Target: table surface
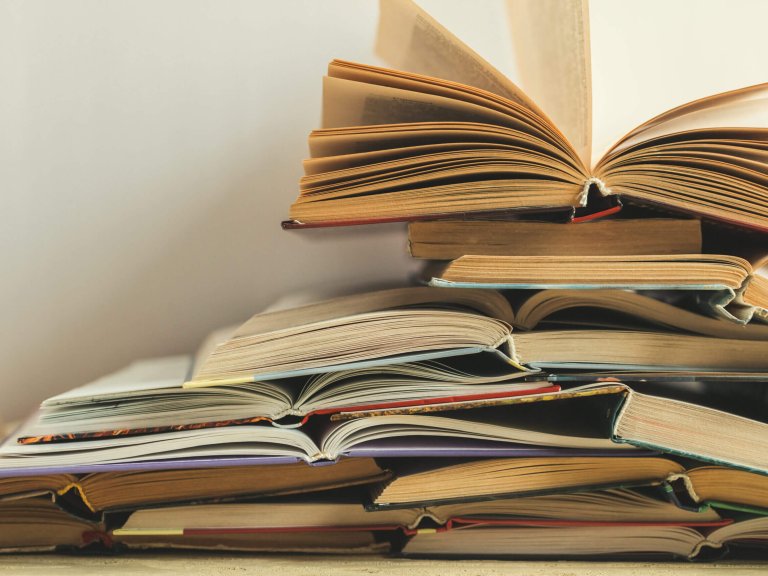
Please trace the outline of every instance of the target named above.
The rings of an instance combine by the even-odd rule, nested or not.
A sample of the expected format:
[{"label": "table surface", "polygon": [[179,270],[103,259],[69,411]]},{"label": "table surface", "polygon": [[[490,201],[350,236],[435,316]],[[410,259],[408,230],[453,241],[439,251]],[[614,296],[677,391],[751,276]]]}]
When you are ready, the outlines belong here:
[{"label": "table surface", "polygon": [[397,576],[401,575],[418,576],[623,576],[678,576],[764,574],[768,571],[768,565],[742,562],[687,563],[538,561],[454,560],[413,560],[358,556],[261,555],[194,553],[142,553],[129,556],[100,556],[78,557],[52,554],[0,556],[0,572],[3,576],[49,574],[60,576],[116,575],[129,576],[180,574],[187,576],[205,575],[270,574],[277,576],[342,576],[355,574]]}]

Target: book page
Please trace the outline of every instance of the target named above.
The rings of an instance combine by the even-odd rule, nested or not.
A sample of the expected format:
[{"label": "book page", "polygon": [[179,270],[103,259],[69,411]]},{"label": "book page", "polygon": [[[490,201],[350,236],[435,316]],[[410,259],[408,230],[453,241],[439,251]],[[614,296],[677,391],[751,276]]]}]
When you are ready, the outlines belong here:
[{"label": "book page", "polygon": [[508,0],[509,22],[521,84],[532,99],[538,104],[570,142],[586,167],[590,167],[591,157],[592,104],[591,99],[591,63],[588,8],[586,0]]},{"label": "book page", "polygon": [[687,131],[721,127],[736,128],[757,128],[768,129],[768,83],[767,83],[706,97],[666,112],[636,128],[618,143],[610,152],[618,152],[631,146],[650,139]]},{"label": "book page", "polygon": [[340,297],[291,309],[256,315],[241,326],[233,336],[238,337],[263,334],[274,331],[290,329],[309,324],[343,318],[358,314],[400,307],[408,307],[438,303],[442,305],[453,304],[477,309],[496,318],[511,321],[514,315],[506,299],[499,292],[482,290],[448,291],[423,287],[409,287],[364,293]]},{"label": "book page", "polygon": [[529,133],[534,132],[531,126],[507,114],[468,102],[436,95],[326,76],[323,81],[323,128],[376,125],[382,124],[440,122],[470,122],[504,126]]},{"label": "book page", "polygon": [[602,450],[612,450],[618,452],[630,451],[634,448],[626,444],[616,443],[607,438],[572,435],[572,428],[564,434],[514,427],[507,424],[511,417],[507,414],[497,422],[489,422],[467,415],[463,418],[416,414],[396,415],[386,415],[351,420],[330,426],[322,439],[321,446],[324,453],[330,458],[334,458],[359,444],[371,441],[415,436],[441,438],[457,438],[551,447]]},{"label": "book page", "polygon": [[166,531],[170,529],[228,529],[233,530],[294,528],[301,530],[310,530],[316,527],[358,527],[381,526],[390,529],[394,526],[407,526],[415,523],[422,514],[419,508],[409,509],[381,510],[370,512],[360,503],[351,500],[347,502],[244,502],[173,506],[169,507],[140,509],[132,514],[122,528],[113,530],[114,535],[121,536]]},{"label": "book page", "polygon": [[[44,443],[40,444],[16,444],[13,440],[4,442],[0,448],[0,470],[25,469],[41,469],[34,472],[82,469],[90,464],[105,464],[146,462],[172,459],[204,459],[224,457],[255,457],[276,456],[303,459],[309,461],[317,457],[317,448],[311,438],[299,430],[264,426],[232,426],[226,427],[176,431],[134,436],[122,436],[78,442]],[[23,428],[18,435],[26,435]]]},{"label": "book page", "polygon": [[646,0],[642,2],[617,2],[613,0],[590,0],[590,39],[592,50],[593,103],[593,159],[598,160],[620,138],[644,122],[673,108],[703,97],[765,82],[768,78],[764,55],[766,51],[765,24],[768,19],[768,3],[761,0],[704,1],[700,0]]},{"label": "book page", "polygon": [[512,82],[418,6],[410,0],[381,0],[379,26],[377,37],[376,51],[392,68],[453,81],[483,89],[505,97],[540,114],[540,110],[526,94]]}]

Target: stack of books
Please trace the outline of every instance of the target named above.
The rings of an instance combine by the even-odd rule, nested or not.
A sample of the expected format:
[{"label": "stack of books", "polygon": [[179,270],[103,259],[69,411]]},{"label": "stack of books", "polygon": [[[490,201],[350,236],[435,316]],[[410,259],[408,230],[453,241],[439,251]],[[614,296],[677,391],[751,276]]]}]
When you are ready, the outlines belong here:
[{"label": "stack of books", "polygon": [[[562,60],[548,63],[553,79],[547,104],[560,129],[527,96],[409,0],[383,0],[378,49],[397,71],[334,60],[324,84],[324,128],[310,135],[311,153],[288,229],[407,220],[411,255],[427,260],[417,285],[352,295],[259,313],[243,324],[212,333],[194,357],[146,359],[80,388],[52,397],[0,447],[0,548],[4,550],[61,550],[181,548],[474,557],[625,557],[704,558],[768,553],[768,279],[759,273],[768,255],[768,119],[765,114],[766,84],[706,98],[665,113],[634,130],[594,163],[589,146],[586,3],[576,0],[558,3],[512,2],[534,61],[538,42]],[[555,17],[560,24],[556,38],[538,29]]]}]

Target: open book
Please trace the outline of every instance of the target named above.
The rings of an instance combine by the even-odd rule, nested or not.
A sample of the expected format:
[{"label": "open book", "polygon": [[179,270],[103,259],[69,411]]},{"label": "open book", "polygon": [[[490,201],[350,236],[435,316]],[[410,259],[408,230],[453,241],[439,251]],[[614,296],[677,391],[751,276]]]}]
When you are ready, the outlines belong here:
[{"label": "open book", "polygon": [[117,537],[117,542],[131,550],[210,550],[219,553],[223,551],[231,552],[300,554],[341,554],[346,560],[350,555],[369,554],[380,555],[391,551],[391,542],[377,538],[379,533],[366,530],[362,531],[352,529],[344,531],[308,531],[282,532],[244,533],[229,534],[225,532],[215,534],[205,533],[201,534],[191,533],[181,535],[172,533],[160,536],[156,535],[133,535]]},{"label": "open book", "polygon": [[544,495],[540,496],[377,510],[367,510],[360,502],[302,501],[252,502],[166,507],[135,510],[122,527],[114,530],[113,535],[121,537],[163,535],[173,532],[181,535],[193,533],[202,534],[313,531],[345,531],[353,528],[375,530],[400,530],[409,533],[435,524],[446,528],[489,523],[497,525],[516,524],[522,519],[567,520],[582,522],[611,522],[701,524],[722,524],[723,520],[716,510],[706,507],[698,511],[681,508],[670,502],[644,493],[626,489],[615,489],[602,491]]},{"label": "open book", "polygon": [[524,81],[538,89],[542,107],[410,0],[382,0],[377,49],[396,70],[337,60],[331,63],[324,81],[323,128],[310,134],[310,159],[305,162],[305,174],[285,227],[343,225],[505,211],[575,209],[586,206],[591,216],[618,211],[621,199],[761,230],[768,230],[768,151],[764,142],[768,121],[768,83],[739,89],[684,104],[641,124],[605,151],[592,149],[591,88],[587,1],[572,0],[551,11],[549,4],[530,0],[516,2],[512,22]]},{"label": "open book", "polygon": [[749,371],[766,370],[764,344],[760,341],[725,339],[635,330],[555,330],[511,333],[516,314],[502,293],[483,289],[450,290],[439,288],[413,287],[358,294],[278,312],[258,314],[245,323],[227,340],[217,345],[199,366],[185,388],[235,384],[344,370],[375,367],[475,354],[494,355],[523,372],[534,372],[542,368],[643,369]]},{"label": "open book", "polygon": [[[668,499],[682,507],[700,509],[710,506],[725,510],[739,510],[763,515],[768,514],[768,475],[718,466],[696,466],[687,470],[682,464],[666,458],[634,457],[596,458],[592,457],[503,458],[453,462],[435,465],[404,463],[394,470],[395,477],[375,490],[371,509],[410,508],[427,505],[439,505],[523,498],[536,494],[590,493],[599,488],[661,486]],[[589,517],[582,515],[568,518],[586,520],[618,520],[607,517]]]},{"label": "open book", "polygon": [[[292,309],[257,315],[216,348],[217,337],[203,346],[196,377],[184,384],[191,370],[187,357],[173,357],[137,362],[123,370],[44,401],[39,411],[14,436],[21,444],[41,444],[93,439],[114,440],[120,437],[186,430],[202,436],[202,430],[264,422],[287,428],[307,427],[311,414],[322,425],[321,415],[393,410],[405,407],[477,403],[558,392],[560,386],[548,382],[535,368],[569,369],[680,370],[687,366],[702,371],[738,371],[749,376],[765,370],[764,345],[766,326],[743,326],[698,315],[631,292],[614,290],[538,292],[522,302],[516,314],[502,294],[492,290],[453,290],[413,287],[354,295]],[[632,329],[617,329],[595,312],[596,308],[618,310],[660,326],[697,331],[717,338]],[[527,328],[574,307],[588,310],[593,330],[560,317],[559,329],[512,333],[512,324]],[[285,377],[270,371],[281,360],[310,375]],[[367,347],[360,347],[360,327],[365,326]],[[438,360],[418,360],[418,354],[445,356]],[[478,308],[502,316],[499,320],[478,312]],[[503,336],[499,349],[487,345]],[[317,429],[309,431],[317,442],[322,436]],[[219,374],[210,371],[211,365],[225,371]],[[489,327],[490,335],[482,336],[482,327]],[[470,348],[464,334],[477,343]],[[283,360],[274,353],[282,349]]]},{"label": "open book", "polygon": [[468,255],[462,256],[435,272],[429,284],[440,287],[514,289],[578,288],[584,289],[617,288],[637,290],[683,290],[700,293],[700,298],[707,303],[713,312],[729,319],[745,323],[753,318],[760,319],[768,318],[768,277],[756,274],[748,261],[735,256],[706,254],[682,255],[594,256],[575,255],[563,256],[512,256]]},{"label": "open book", "polygon": [[469,526],[465,529],[416,534],[403,550],[405,556],[536,557],[554,558],[594,556],[646,556],[656,554],[685,558],[694,558],[707,548],[726,551],[741,544],[764,547],[768,541],[768,518],[760,517],[732,523],[714,530],[697,530],[691,527],[662,525],[652,526],[627,526],[615,525],[593,526],[547,526],[493,527]]},{"label": "open book", "polygon": [[577,226],[567,226],[557,222],[522,220],[440,220],[411,222],[408,227],[409,251],[414,258],[438,260],[451,260],[467,255],[506,256],[581,256],[697,254],[702,252],[702,233],[700,221],[693,219],[648,218],[598,220]]},{"label": "open book", "polygon": [[348,458],[329,466],[309,466],[304,463],[224,466],[213,467],[211,462],[199,462],[197,467],[178,469],[133,470],[82,474],[62,473],[55,474],[47,473],[13,476],[0,475],[0,501],[10,501],[29,496],[44,494],[50,499],[54,497],[59,506],[85,517],[101,516],[103,511],[132,509],[153,505],[212,500],[237,497],[260,497],[313,492],[380,482],[390,477],[390,473],[377,464],[372,458]]},{"label": "open book", "polygon": [[[24,443],[49,442],[111,437],[269,421],[281,427],[304,427],[312,417],[330,414],[499,399],[555,392],[560,388],[538,373],[522,371],[497,354],[465,354],[441,359],[385,364],[398,358],[379,358],[380,365],[370,366],[366,362],[335,372],[324,372],[308,376],[202,386],[219,380],[194,381],[184,389],[183,384],[194,370],[189,357],[181,356],[142,360],[98,380],[45,400],[34,418],[27,423],[19,440]],[[698,346],[739,349],[738,340],[768,341],[768,326],[754,324],[746,326],[706,316],[629,290],[547,290],[521,295],[513,309],[495,292],[466,291],[463,296],[486,296],[517,330],[538,329],[527,335],[513,331],[512,340],[547,339],[551,336],[541,328],[581,328],[614,329],[589,331],[588,341],[597,338],[616,355],[624,349],[615,336],[644,338],[651,343],[665,337],[662,333],[642,332],[650,326],[701,334],[715,338],[699,339],[673,334],[675,340],[694,350]],[[289,334],[297,348],[308,348],[304,339],[332,326],[330,317],[320,326],[309,321],[302,332]],[[455,291],[416,288],[380,293],[378,297],[400,294],[406,303],[416,294],[426,293],[441,297],[455,295]],[[376,302],[376,293],[312,305],[306,319],[326,306],[338,309],[363,297]],[[202,363],[219,339],[214,332],[196,357]],[[595,360],[596,347],[585,349],[584,360]],[[355,315],[340,320],[352,330]],[[300,321],[301,315],[289,310],[283,313]],[[561,346],[580,345],[575,341],[560,340]],[[368,333],[370,340],[387,337],[383,334]],[[658,354],[648,357],[646,361],[659,362]],[[228,345],[242,354],[245,348]],[[330,354],[319,351],[327,362]]]},{"label": "open book", "polygon": [[[48,497],[40,496],[0,502],[0,553],[56,551],[67,552],[82,550],[114,553],[123,551],[127,547],[131,549],[156,548],[183,548],[250,551],[336,553],[381,553],[389,550],[388,541],[378,541],[370,531],[346,531],[342,533],[296,532],[249,533],[220,531],[214,534],[210,533],[196,534],[192,531],[183,536],[167,529],[162,535],[155,533],[146,538],[135,534],[121,535],[119,531],[111,531],[106,523],[91,521],[74,516],[59,507]],[[211,511],[208,505],[189,508]]]},{"label": "open book", "polygon": [[[704,303],[699,299],[691,301],[676,299],[674,304],[630,290],[606,289],[583,290],[579,289],[550,289],[523,295],[515,307],[514,326],[519,329],[526,330],[560,327],[596,327],[622,329],[655,326],[661,329],[675,330],[726,339],[768,340],[768,326],[754,322],[749,324],[737,323],[723,317],[715,317],[699,313]],[[708,303],[704,308],[705,313],[713,311]]]},{"label": "open book", "polygon": [[[476,454],[474,448],[464,449],[463,442],[495,444],[511,454],[551,453],[550,449],[571,449],[591,453],[632,452],[634,447],[612,442],[606,435],[591,431],[587,434],[579,434],[578,428],[568,426],[553,428],[552,423],[544,422],[515,427],[504,410],[465,411],[457,415],[397,415],[349,420],[306,432],[299,429],[279,428],[267,424],[242,426],[230,426],[98,439],[22,444],[10,439],[0,446],[0,477],[11,474],[41,474],[84,466],[138,463],[156,463],[161,466],[179,460],[256,457],[276,457],[311,462],[334,461],[344,456],[370,456],[435,455],[434,445],[448,442],[448,455],[465,456]],[[23,428],[18,434],[26,437]]]},{"label": "open book", "polygon": [[519,378],[526,375],[494,355],[488,356],[483,363],[470,355],[447,360],[416,362],[330,372],[306,377],[187,389],[182,386],[191,370],[189,358],[182,356],[142,360],[93,382],[45,400],[33,420],[25,426],[21,443],[49,442],[109,437],[248,424],[267,421],[277,426],[294,428],[306,425],[310,417],[350,410],[380,409],[461,401],[468,401],[554,391],[560,388],[541,379],[527,381]]},{"label": "open book", "polygon": [[81,548],[95,542],[108,540],[105,527],[99,523],[83,519],[70,514],[58,507],[49,496],[42,496],[4,501],[0,501],[0,552],[39,552]]},{"label": "open book", "polygon": [[639,492],[618,489],[575,494],[563,494],[493,501],[461,503],[411,508],[368,511],[359,503],[346,501],[247,502],[140,509],[132,513],[124,525],[109,532],[113,539],[132,547],[140,543],[157,545],[170,539],[179,545],[195,547],[220,543],[228,537],[253,538],[255,542],[279,541],[282,536],[288,542],[302,535],[313,535],[318,542],[344,542],[346,534],[357,535],[367,533],[377,534],[380,542],[391,541],[399,549],[408,538],[427,532],[462,530],[472,527],[489,526],[614,526],[645,526],[651,530],[663,526],[684,526],[709,529],[730,525],[733,520],[721,518],[714,509],[684,510],[666,501]]},{"label": "open book", "polygon": [[711,408],[679,400],[638,393],[627,388],[627,397],[615,420],[614,427],[614,438],[640,446],[663,450],[667,452],[740,467],[768,474],[768,424]]},{"label": "open book", "polygon": [[434,288],[415,287],[377,291],[342,297],[285,310],[256,314],[223,342],[218,342],[196,367],[193,377],[185,386],[189,388],[211,385],[223,385],[308,375],[354,368],[366,368],[487,352],[498,355],[520,370],[526,371],[511,359],[509,320],[513,312],[506,299],[499,293],[480,290],[457,291]]},{"label": "open book", "polygon": [[[764,390],[758,387],[766,381],[764,374],[753,380],[732,379],[730,389],[725,379],[711,386],[695,379],[679,381],[660,375],[644,377],[638,372],[636,382],[631,387],[609,373],[602,376],[594,375],[597,382],[568,388],[557,392],[474,402],[460,402],[442,405],[342,413],[333,416],[335,421],[382,416],[411,415],[417,412],[435,414],[447,413],[460,418],[462,411],[471,412],[494,407],[499,410],[506,406],[510,418],[519,424],[526,421],[534,422],[538,419],[569,421],[576,412],[582,420],[588,414],[600,414],[600,405],[606,411],[608,420],[601,433],[619,443],[625,442],[640,447],[768,474],[768,423],[760,407],[764,405]],[[632,388],[645,389],[642,394]]]},{"label": "open book", "polygon": [[455,463],[439,466],[412,465],[396,472],[395,477],[374,494],[372,508],[411,507],[421,504],[440,504],[465,501],[469,502],[538,494],[586,491],[610,487],[660,484],[670,477],[684,474],[685,468],[671,459],[648,457],[622,457],[618,456],[609,458],[579,457],[499,458]]}]

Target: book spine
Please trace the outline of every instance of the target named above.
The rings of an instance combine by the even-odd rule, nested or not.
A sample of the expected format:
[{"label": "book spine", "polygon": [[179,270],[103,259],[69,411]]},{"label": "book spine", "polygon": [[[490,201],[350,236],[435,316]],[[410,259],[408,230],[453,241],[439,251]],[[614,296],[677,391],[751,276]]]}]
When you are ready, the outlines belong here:
[{"label": "book spine", "polygon": [[511,210],[499,210],[468,212],[439,212],[416,216],[412,215],[401,216],[342,220],[330,220],[311,222],[305,222],[293,219],[288,219],[281,222],[281,227],[286,230],[320,228],[339,227],[429,220],[459,219],[472,220],[495,218],[512,218],[522,215],[532,215],[544,213],[549,214],[563,214],[562,221],[572,221],[574,208],[570,206],[565,207],[534,207]]}]

